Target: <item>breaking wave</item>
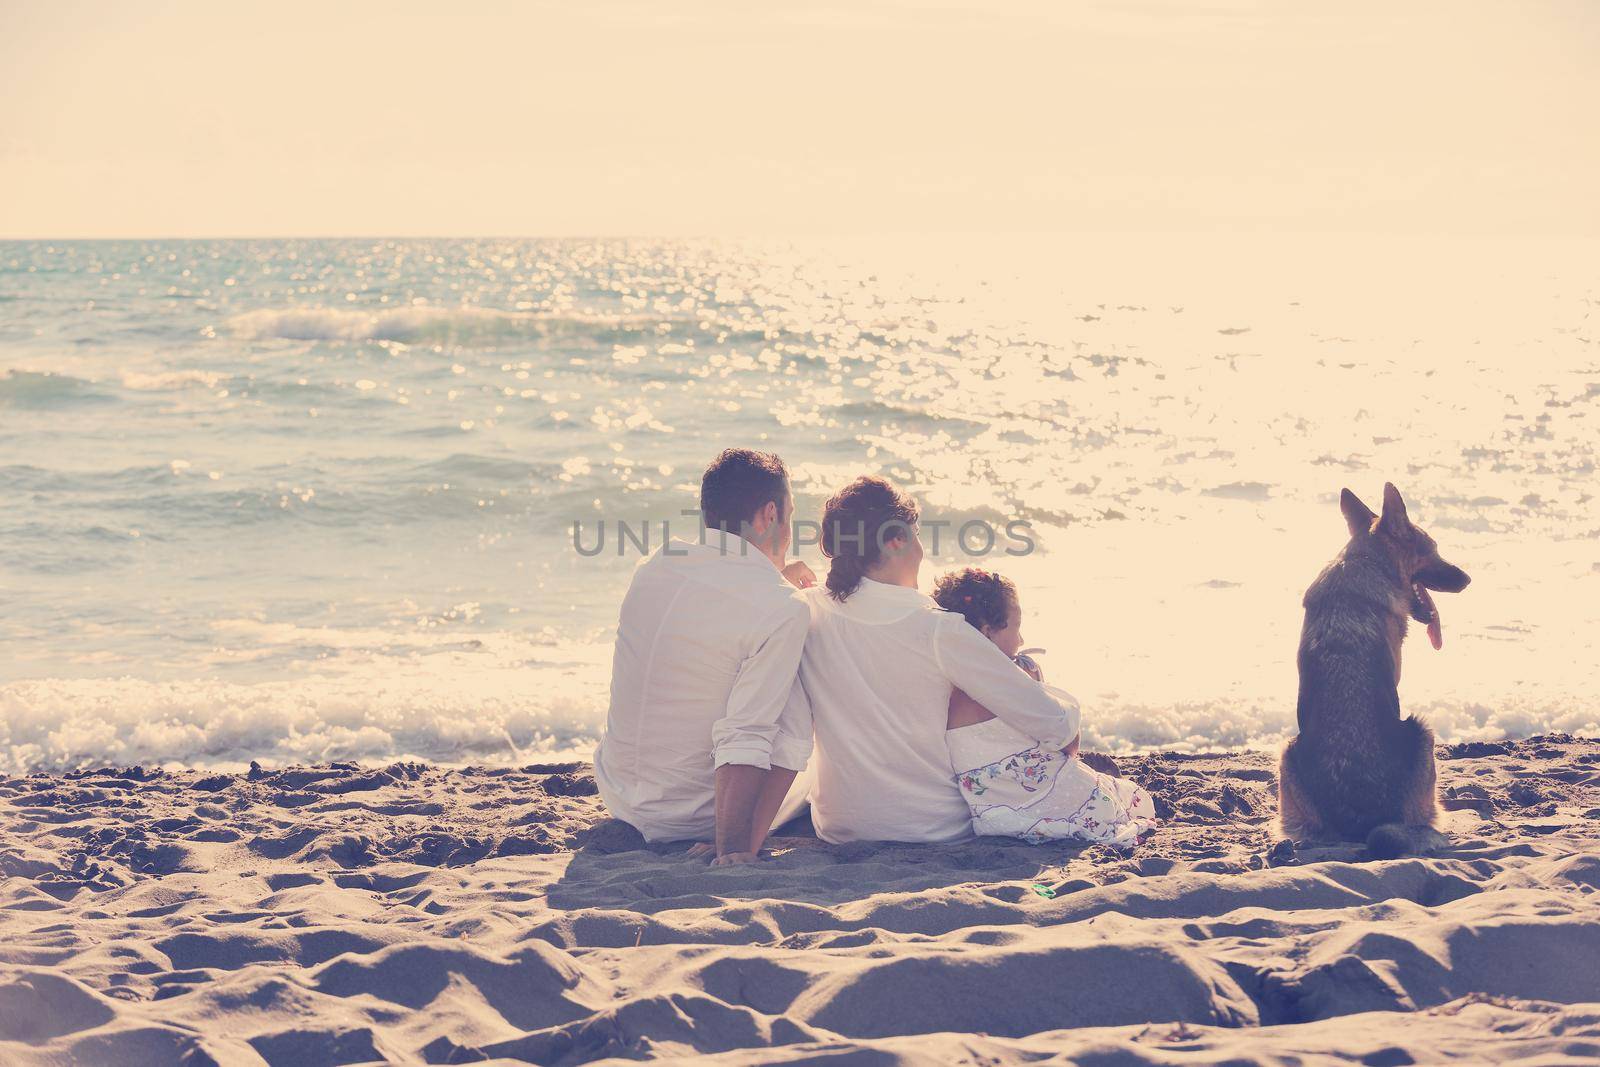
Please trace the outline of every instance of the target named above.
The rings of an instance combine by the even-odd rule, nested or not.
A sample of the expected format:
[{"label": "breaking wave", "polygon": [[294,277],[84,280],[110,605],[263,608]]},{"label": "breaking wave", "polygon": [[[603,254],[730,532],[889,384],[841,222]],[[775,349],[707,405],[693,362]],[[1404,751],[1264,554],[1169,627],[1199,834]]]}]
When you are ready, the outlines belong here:
[{"label": "breaking wave", "polygon": [[511,341],[549,338],[580,339],[586,337],[597,343],[610,343],[621,338],[643,334],[661,335],[662,317],[501,310],[471,307],[417,306],[378,311],[334,308],[257,309],[233,316],[228,324],[235,337],[246,340],[282,339],[301,341],[384,341],[415,344],[491,345]]},{"label": "breaking wave", "polygon": [[601,692],[567,677],[543,686],[523,675],[514,686],[493,686],[487,693],[470,678],[455,677],[404,685],[386,685],[371,678],[304,678],[250,685],[204,680],[158,682],[132,678],[35,680],[0,685],[0,773],[72,769],[109,764],[238,768],[255,759],[268,765],[339,760],[384,761],[399,758],[416,758],[448,763],[504,763],[533,758],[582,757],[592,749]]},{"label": "breaking wave", "polygon": [[177,391],[193,387],[215,388],[226,376],[215,372],[194,369],[150,372],[126,369],[120,373],[121,384],[126,389],[137,392],[154,392]]},{"label": "breaking wave", "polygon": [[[598,660],[581,672],[554,668],[508,671],[485,684],[482,671],[460,671],[388,685],[373,676],[305,678],[249,684],[204,680],[157,682],[131,678],[35,680],[0,685],[0,774],[69,770],[109,764],[239,769],[254,759],[268,766],[350,760],[376,764],[401,759],[497,765],[543,759],[587,758],[597,738],[605,707],[605,678]],[[1293,707],[1263,703],[1214,700],[1169,704],[1097,702],[1085,721],[1084,744],[1092,750],[1128,753],[1150,750],[1203,751],[1275,748],[1293,733]],[[1594,712],[1576,701],[1530,699],[1495,707],[1466,703],[1427,702],[1407,707],[1430,720],[1440,743],[1511,738],[1546,733],[1593,734],[1600,731]],[[380,673],[392,677],[393,662]]]}]

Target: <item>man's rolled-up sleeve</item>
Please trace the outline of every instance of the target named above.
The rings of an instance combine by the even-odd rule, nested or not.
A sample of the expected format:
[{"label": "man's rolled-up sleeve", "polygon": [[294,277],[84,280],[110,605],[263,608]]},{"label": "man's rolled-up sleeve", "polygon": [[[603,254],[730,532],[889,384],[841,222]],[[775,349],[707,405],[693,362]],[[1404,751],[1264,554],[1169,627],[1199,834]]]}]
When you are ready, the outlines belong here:
[{"label": "man's rolled-up sleeve", "polygon": [[[735,763],[769,769],[776,756],[792,760],[793,746],[780,727],[796,683],[796,676],[809,625],[809,608],[797,597],[788,600],[783,609],[761,623],[765,632],[741,665],[724,715],[712,729],[712,750],[714,767]],[[805,717],[809,722],[809,705],[805,706]]]},{"label": "man's rolled-up sleeve", "polygon": [[1065,691],[1039,683],[1025,673],[992,642],[958,615],[942,616],[935,638],[935,654],[947,678],[998,718],[1047,747],[1064,747],[1079,735],[1081,716],[1077,701]]},{"label": "man's rolled-up sleeve", "polygon": [[804,769],[809,760],[813,746],[812,712],[810,702],[801,679],[797,674],[780,717],[778,732],[772,747],[771,762],[773,766],[798,772]]}]

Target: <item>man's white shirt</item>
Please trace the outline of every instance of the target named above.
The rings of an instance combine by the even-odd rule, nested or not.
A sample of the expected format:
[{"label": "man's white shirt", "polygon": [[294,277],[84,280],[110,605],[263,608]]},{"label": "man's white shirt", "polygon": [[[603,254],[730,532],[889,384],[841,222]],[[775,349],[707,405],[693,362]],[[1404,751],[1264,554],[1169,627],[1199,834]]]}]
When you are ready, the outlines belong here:
[{"label": "man's white shirt", "polygon": [[600,795],[611,814],[636,826],[649,841],[709,839],[714,835],[714,769],[728,763],[802,770],[812,750],[811,726],[804,701],[790,699],[810,620],[809,607],[768,558],[741,538],[710,530],[705,544],[673,539],[637,566],[621,609],[614,654],[610,707],[594,763]]}]

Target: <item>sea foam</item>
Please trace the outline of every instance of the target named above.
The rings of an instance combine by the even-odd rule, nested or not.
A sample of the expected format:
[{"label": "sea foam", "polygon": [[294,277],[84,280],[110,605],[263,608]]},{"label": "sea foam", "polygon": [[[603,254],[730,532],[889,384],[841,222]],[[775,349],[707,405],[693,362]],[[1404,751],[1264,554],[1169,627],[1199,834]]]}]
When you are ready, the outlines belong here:
[{"label": "sea foam", "polygon": [[414,306],[380,310],[360,310],[320,307],[256,309],[233,316],[228,322],[233,335],[244,340],[282,339],[304,341],[392,341],[406,344],[443,343],[463,345],[492,344],[508,340],[563,336],[589,336],[602,343],[630,334],[659,333],[660,317],[530,311],[511,311],[472,307]]},{"label": "sea foam", "polygon": [[[13,774],[112,765],[180,766],[239,769],[253,760],[268,766],[348,760],[375,763],[414,758],[449,764],[502,764],[589,756],[605,717],[604,663],[597,660],[582,672],[529,669],[489,676],[457,668],[430,682],[387,668],[362,677],[298,678],[248,684],[203,680],[161,683],[131,678],[22,681],[0,686],[0,772]],[[1277,748],[1294,732],[1293,708],[1284,702],[1217,699],[1166,703],[1126,702],[1091,692],[1085,694],[1084,743],[1087,749],[1127,754],[1155,749],[1190,752]],[[1531,698],[1492,706],[1464,701],[1427,701],[1406,706],[1429,721],[1441,743],[1510,738],[1546,733],[1600,734],[1600,714],[1580,701]]]},{"label": "sea foam", "polygon": [[155,682],[132,678],[23,681],[0,686],[0,770],[9,773],[103,765],[176,765],[236,768],[256,759],[268,765],[337,760],[383,760],[414,757],[449,763],[507,763],[525,759],[582,756],[592,748],[604,690],[582,679],[545,677],[527,670],[512,685],[476,679],[411,680],[398,685],[375,677],[290,679],[271,683],[239,684],[208,680]]}]

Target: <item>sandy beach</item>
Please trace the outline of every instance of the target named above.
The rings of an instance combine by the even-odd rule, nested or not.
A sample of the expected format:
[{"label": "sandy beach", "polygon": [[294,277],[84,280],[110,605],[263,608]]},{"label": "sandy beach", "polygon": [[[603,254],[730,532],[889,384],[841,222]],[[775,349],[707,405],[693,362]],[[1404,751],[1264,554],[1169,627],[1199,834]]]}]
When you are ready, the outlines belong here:
[{"label": "sandy beach", "polygon": [[651,1057],[717,1062],[983,1063],[1410,1062],[1500,1059],[1578,1062],[1600,1055],[1600,741],[1551,736],[1440,747],[1441,786],[1456,847],[1437,857],[1366,863],[1357,845],[1295,849],[1275,837],[1272,758],[1264,753],[1122,757],[1119,768],[1154,791],[1167,824],[1134,852],[980,839],[949,846],[826,845],[792,824],[759,867],[713,869],[673,847],[646,848],[632,829],[604,818],[586,764],[444,769],[423,765],[297,767],[235,775],[119,769],[9,778],[0,783],[0,1061],[10,1064],[570,1063]]}]

